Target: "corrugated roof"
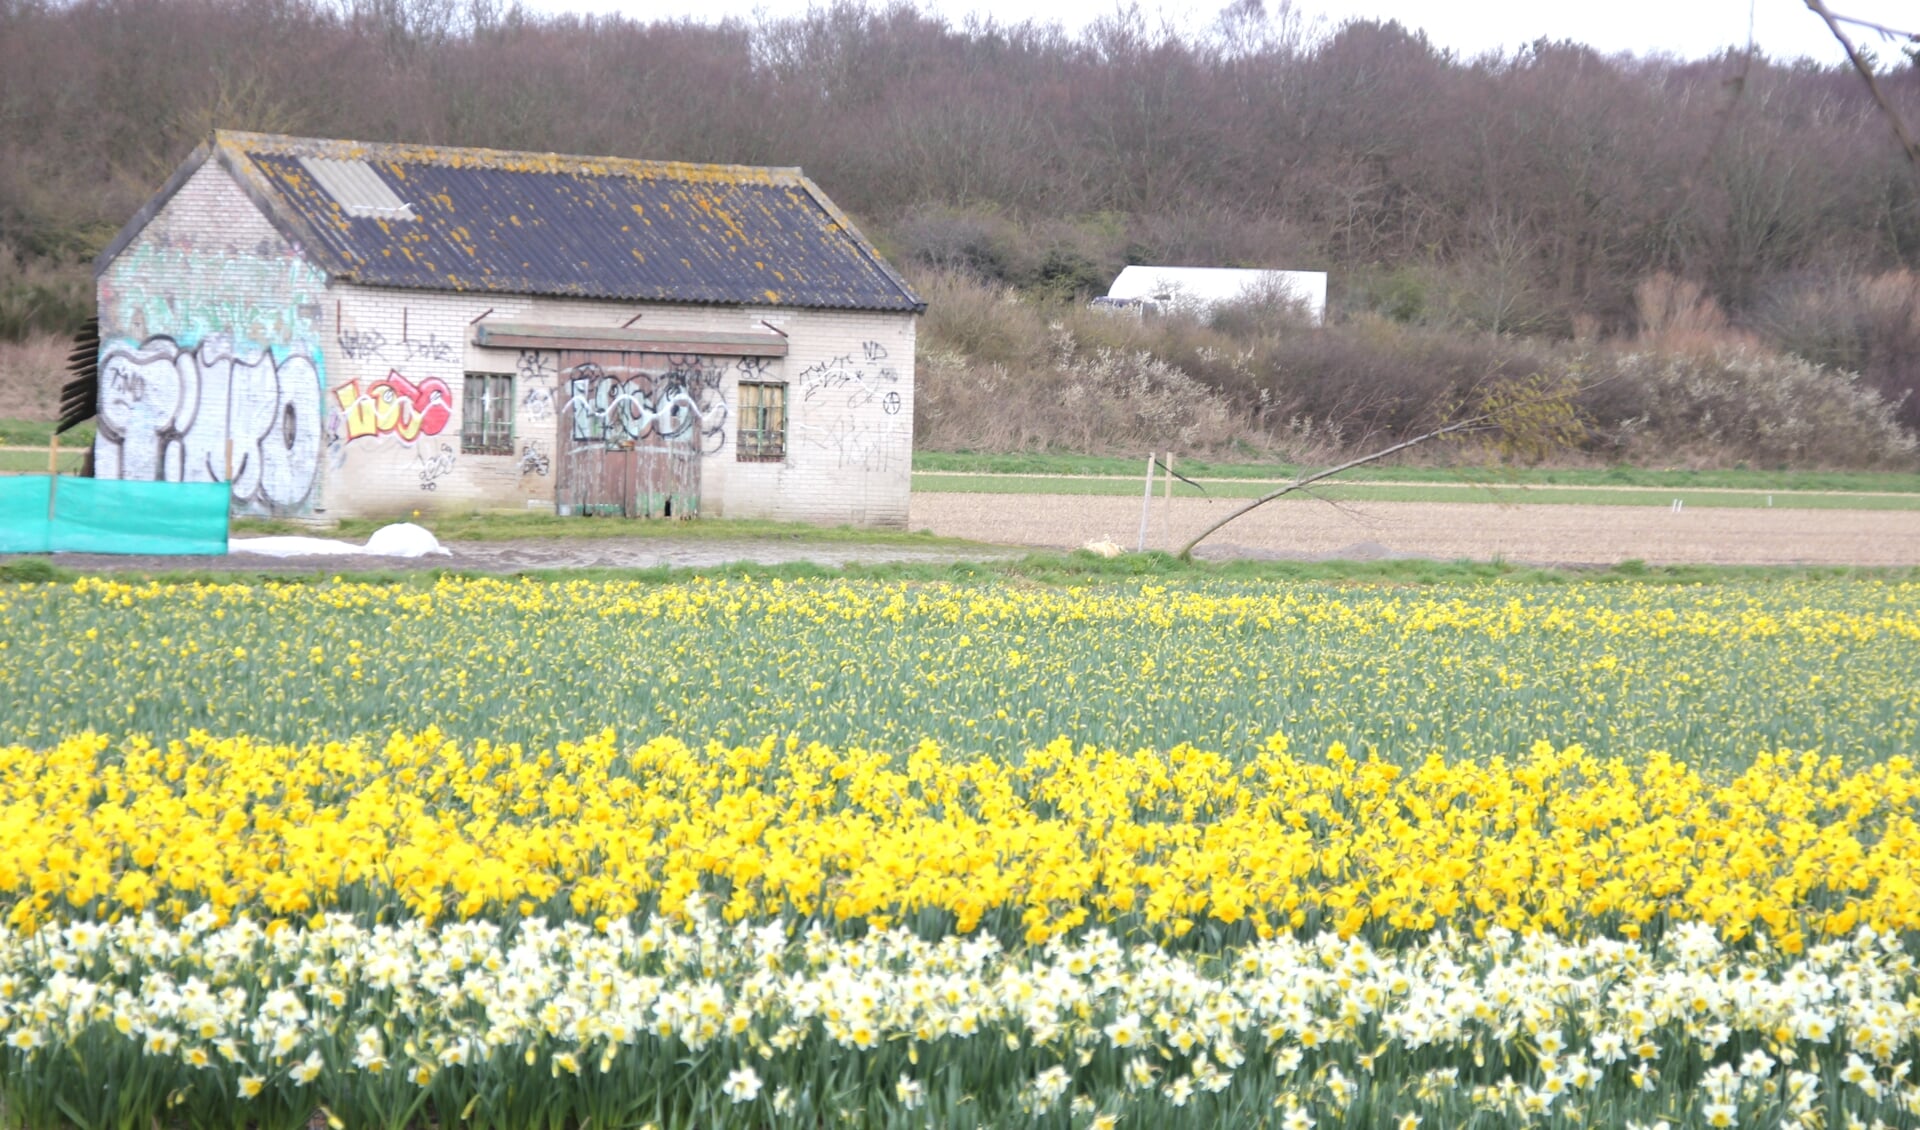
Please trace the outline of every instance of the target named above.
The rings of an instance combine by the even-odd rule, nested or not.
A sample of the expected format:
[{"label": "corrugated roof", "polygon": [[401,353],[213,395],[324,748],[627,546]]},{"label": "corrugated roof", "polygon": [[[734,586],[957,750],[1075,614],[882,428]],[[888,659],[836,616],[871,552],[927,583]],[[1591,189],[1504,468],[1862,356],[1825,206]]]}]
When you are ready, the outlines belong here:
[{"label": "corrugated roof", "polygon": [[[286,225],[305,238],[322,268],[363,284],[426,289],[725,304],[917,311],[925,305],[838,209],[798,169],[696,164],[311,139],[218,130],[211,148]],[[369,170],[411,214],[371,214],[365,200],[339,201],[312,170],[319,161],[325,169]]]}]

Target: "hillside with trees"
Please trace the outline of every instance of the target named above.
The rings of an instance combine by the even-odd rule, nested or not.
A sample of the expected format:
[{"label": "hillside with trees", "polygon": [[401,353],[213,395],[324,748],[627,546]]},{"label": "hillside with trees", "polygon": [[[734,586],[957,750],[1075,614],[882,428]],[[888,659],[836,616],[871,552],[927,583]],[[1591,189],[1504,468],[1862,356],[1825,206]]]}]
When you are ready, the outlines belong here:
[{"label": "hillside with trees", "polygon": [[[556,17],[455,0],[0,0],[0,338],[23,343],[7,357],[40,357],[91,312],[90,259],[210,128],[804,168],[911,276],[933,303],[922,329],[921,442],[945,447],[1117,449],[1152,444],[1319,455],[1397,435],[1431,420],[1477,382],[1549,372],[1581,381],[1593,459],[1913,466],[1920,398],[1920,192],[1898,145],[1852,71],[1732,52],[1705,61],[1602,56],[1577,44],[1540,42],[1504,57],[1459,58],[1399,24],[1356,21],[1325,29],[1242,0],[1201,33],[1177,34],[1125,13],[1073,34],[1053,26],[957,25],[913,7],[836,4],[799,18],[713,25]],[[1333,286],[1329,324],[1313,329],[1261,308],[1136,323],[1083,309],[1125,263],[1325,269]],[[1883,88],[1910,117],[1920,117],[1920,71],[1892,52],[1878,61]]]}]

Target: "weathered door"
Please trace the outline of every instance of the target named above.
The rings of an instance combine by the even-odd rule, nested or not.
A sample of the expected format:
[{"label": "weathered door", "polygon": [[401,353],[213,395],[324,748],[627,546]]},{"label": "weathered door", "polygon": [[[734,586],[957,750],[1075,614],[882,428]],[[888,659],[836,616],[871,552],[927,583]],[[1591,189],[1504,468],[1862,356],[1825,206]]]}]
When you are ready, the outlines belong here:
[{"label": "weathered door", "polygon": [[698,515],[701,459],[724,443],[725,410],[721,389],[722,366],[712,359],[696,356],[628,352],[563,351],[559,354],[564,403],[559,419],[556,502],[562,514],[689,518]]}]

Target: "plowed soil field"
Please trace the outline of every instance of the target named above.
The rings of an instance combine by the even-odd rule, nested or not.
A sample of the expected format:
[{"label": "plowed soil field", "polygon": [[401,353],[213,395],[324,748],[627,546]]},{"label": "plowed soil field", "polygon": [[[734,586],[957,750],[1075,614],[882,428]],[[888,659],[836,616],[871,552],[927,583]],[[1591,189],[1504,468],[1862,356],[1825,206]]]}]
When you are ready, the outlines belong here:
[{"label": "plowed soil field", "polygon": [[[1920,511],[1696,508],[1469,503],[1341,502],[1283,499],[1254,511],[1211,536],[1195,553],[1205,558],[1362,559],[1393,557],[1488,560],[1545,565],[1609,565],[1634,558],[1651,564],[1920,566]],[[1142,507],[1139,498],[1050,495],[915,493],[911,506],[911,527],[951,537],[1034,547],[1071,548],[1104,538],[1132,551],[1138,543]],[[1174,549],[1240,503],[1235,500],[1155,499],[1150,508],[1147,548]]]}]

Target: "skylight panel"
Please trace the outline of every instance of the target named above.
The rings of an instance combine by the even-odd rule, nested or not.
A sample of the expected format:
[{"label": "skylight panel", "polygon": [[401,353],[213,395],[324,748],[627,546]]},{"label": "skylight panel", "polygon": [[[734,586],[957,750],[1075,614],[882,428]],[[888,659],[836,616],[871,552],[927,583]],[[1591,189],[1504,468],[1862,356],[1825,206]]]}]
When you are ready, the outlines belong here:
[{"label": "skylight panel", "polygon": [[349,216],[395,220],[411,220],[416,218],[409,207],[365,161],[301,157],[300,163],[319,185]]}]

